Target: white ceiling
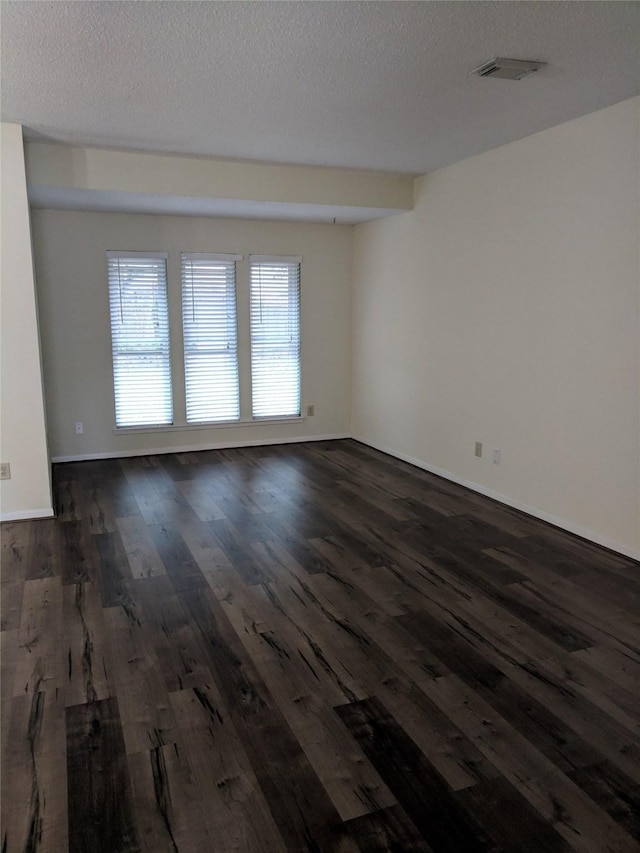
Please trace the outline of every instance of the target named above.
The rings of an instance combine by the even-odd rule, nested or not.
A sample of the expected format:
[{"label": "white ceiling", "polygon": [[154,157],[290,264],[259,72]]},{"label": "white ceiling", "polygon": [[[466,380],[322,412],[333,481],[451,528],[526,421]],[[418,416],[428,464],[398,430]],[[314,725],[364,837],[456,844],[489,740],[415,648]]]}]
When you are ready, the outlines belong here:
[{"label": "white ceiling", "polygon": [[[222,2],[114,2],[110,0],[25,2],[2,2],[2,119],[24,124],[27,138],[45,138],[71,143],[277,162],[423,173],[633,96],[638,92],[638,38],[640,2],[621,2],[500,0],[496,2]],[[548,67],[520,82],[475,78],[467,72],[495,56],[546,60]]]}]

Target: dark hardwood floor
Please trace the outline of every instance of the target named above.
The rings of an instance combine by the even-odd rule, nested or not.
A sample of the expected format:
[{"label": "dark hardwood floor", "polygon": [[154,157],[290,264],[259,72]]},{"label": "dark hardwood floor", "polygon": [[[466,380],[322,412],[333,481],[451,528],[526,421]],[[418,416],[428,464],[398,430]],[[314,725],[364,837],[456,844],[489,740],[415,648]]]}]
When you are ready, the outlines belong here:
[{"label": "dark hardwood floor", "polygon": [[210,851],[372,851],[491,851],[621,853],[640,850],[640,565],[350,440],[55,465],[56,519],[2,525],[2,851],[114,853],[120,851],[203,853]]}]

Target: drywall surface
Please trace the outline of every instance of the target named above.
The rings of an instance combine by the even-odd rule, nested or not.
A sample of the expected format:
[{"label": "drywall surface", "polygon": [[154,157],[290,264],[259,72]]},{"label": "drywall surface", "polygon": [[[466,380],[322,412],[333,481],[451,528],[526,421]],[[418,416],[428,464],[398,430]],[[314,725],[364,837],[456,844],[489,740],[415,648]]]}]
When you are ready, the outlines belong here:
[{"label": "drywall surface", "polygon": [[[638,245],[639,223],[639,98],[635,98],[424,176],[415,182],[415,212],[354,228],[353,365],[353,435],[493,494],[599,541],[635,554],[640,551],[640,282]],[[483,458],[474,457],[474,442],[484,442]],[[501,449],[501,464],[492,464],[492,449]]]},{"label": "drywall surface", "polygon": [[2,375],[1,390],[1,460],[10,464],[11,480],[0,481],[1,512],[3,520],[53,515],[38,334],[38,325],[24,159],[22,129],[20,125],[2,123],[1,141],[1,350]]},{"label": "drywall surface", "polygon": [[56,145],[32,142],[26,145],[27,168],[29,183],[40,186],[61,186],[82,190],[111,191],[181,197],[188,196],[304,204],[409,210],[412,205],[412,179],[410,175],[312,167],[274,165],[134,152]]},{"label": "drywall surface", "polygon": [[[51,457],[115,454],[340,435],[349,431],[350,369],[350,291],[352,227],[343,226],[62,211],[38,210],[32,214]],[[249,254],[302,255],[302,406],[315,405],[315,415],[299,422],[223,427],[186,427],[185,416],[180,281],[180,252],[219,252],[243,254],[244,259],[237,264],[240,373],[244,408],[246,413],[250,375],[248,312]],[[182,428],[170,431],[115,432],[106,250],[123,250],[168,252],[168,280],[175,425]],[[84,434],[75,434],[75,422],[83,422]]]}]

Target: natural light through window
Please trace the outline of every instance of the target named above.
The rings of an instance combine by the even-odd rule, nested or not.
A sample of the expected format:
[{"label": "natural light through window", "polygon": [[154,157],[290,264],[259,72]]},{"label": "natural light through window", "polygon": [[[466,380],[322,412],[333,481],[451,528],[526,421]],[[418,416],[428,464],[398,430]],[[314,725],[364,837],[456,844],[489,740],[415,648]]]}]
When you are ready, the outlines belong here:
[{"label": "natural light through window", "polygon": [[170,425],[173,419],[167,293],[166,254],[147,254],[108,252],[108,270],[116,426]]},{"label": "natural light through window", "polygon": [[250,298],[252,400],[252,414],[254,418],[299,416],[301,403],[300,372],[300,258],[251,255]]},{"label": "natural light through window", "polygon": [[216,254],[182,254],[182,296],[186,405],[186,418],[188,423],[198,423],[237,420],[240,415],[236,304],[236,262],[243,256]]}]

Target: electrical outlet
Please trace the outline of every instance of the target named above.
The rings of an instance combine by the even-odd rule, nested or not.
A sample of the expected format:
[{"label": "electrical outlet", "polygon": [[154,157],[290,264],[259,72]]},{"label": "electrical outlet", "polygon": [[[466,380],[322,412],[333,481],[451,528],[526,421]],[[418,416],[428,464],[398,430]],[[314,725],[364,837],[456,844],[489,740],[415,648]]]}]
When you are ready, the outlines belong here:
[{"label": "electrical outlet", "polygon": [[308,405],[306,408],[307,416],[309,417],[314,416],[315,409],[315,405]]},{"label": "electrical outlet", "polygon": [[75,425],[75,433],[79,435],[83,434],[84,430],[83,422],[76,422]]},{"label": "electrical outlet", "polygon": [[479,458],[483,457],[482,456],[482,442],[476,441],[475,444],[475,456]]},{"label": "electrical outlet", "polygon": [[498,449],[494,449],[493,452],[493,456],[492,460],[494,464],[500,464],[501,458],[501,451]]},{"label": "electrical outlet", "polygon": [[0,480],[6,480],[11,479],[10,463],[0,463]]}]

